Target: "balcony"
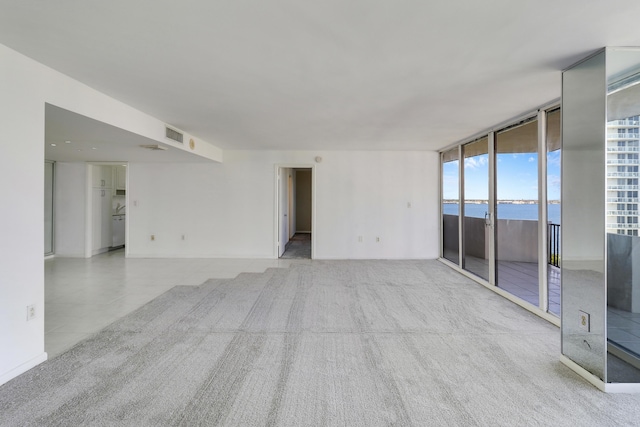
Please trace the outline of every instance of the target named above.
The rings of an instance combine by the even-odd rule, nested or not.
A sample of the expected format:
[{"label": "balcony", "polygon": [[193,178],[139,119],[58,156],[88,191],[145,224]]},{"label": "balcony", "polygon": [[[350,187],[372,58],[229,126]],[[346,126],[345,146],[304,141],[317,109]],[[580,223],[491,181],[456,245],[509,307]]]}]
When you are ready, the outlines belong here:
[{"label": "balcony", "polygon": [[609,223],[605,226],[609,229],[638,229],[640,228],[638,223]]},{"label": "balcony", "polygon": [[[537,236],[538,220],[497,220],[496,222],[497,236],[497,260],[496,264],[497,286],[515,296],[536,306],[539,305],[538,254]],[[487,243],[489,230],[485,226],[484,218],[464,217],[465,236],[464,240],[465,248],[464,264],[466,269],[483,277],[488,277],[489,269],[489,251]],[[547,278],[549,298],[549,312],[560,315],[560,225],[549,223],[548,228],[547,256],[549,265]],[[457,230],[458,216],[443,214],[443,227],[447,230]],[[457,233],[444,233],[445,238],[451,239],[444,242],[444,248],[458,248]],[[448,260],[456,259],[457,252],[443,254]],[[512,239],[515,234],[527,237],[523,239]],[[533,244],[522,244],[527,240],[536,242]]]},{"label": "balcony", "polygon": [[615,120],[607,123],[607,128],[624,127],[635,126],[639,126],[640,122],[636,120]]},{"label": "balcony", "polygon": [[608,172],[606,177],[612,177],[629,178],[638,177],[640,176],[640,172]]},{"label": "balcony", "polygon": [[639,216],[640,212],[639,210],[609,210],[611,211],[607,211],[607,215],[610,216]]},{"label": "balcony", "polygon": [[638,152],[640,151],[640,147],[619,147],[615,146],[617,147],[607,147],[607,151],[610,152],[624,153],[631,152]]},{"label": "balcony", "polygon": [[637,185],[610,185],[606,187],[609,190],[638,190],[639,186]]},{"label": "balcony", "polygon": [[639,202],[637,197],[631,198],[622,197],[624,198],[607,198],[607,203],[635,203]]},{"label": "balcony", "polygon": [[607,164],[618,165],[639,165],[640,163],[640,159],[607,159]]}]

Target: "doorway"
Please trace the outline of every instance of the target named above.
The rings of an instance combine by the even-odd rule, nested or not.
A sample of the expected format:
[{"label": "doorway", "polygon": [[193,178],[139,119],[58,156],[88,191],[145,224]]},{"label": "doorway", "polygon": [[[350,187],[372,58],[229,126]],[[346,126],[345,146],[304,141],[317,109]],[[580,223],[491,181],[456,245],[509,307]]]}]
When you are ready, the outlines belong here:
[{"label": "doorway", "polygon": [[289,259],[311,259],[313,250],[313,213],[314,209],[313,184],[313,167],[291,166],[278,166],[277,171],[277,234],[276,245],[278,258]]}]

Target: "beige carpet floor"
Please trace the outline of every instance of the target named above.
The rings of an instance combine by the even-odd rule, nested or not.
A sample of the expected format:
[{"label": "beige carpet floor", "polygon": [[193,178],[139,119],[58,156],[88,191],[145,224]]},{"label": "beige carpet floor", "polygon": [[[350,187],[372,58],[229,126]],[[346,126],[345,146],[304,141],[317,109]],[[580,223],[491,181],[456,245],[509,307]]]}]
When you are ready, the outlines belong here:
[{"label": "beige carpet floor", "polygon": [[560,339],[558,328],[518,307],[436,261],[313,261],[283,269],[271,269],[262,274],[243,274],[232,280],[213,280],[196,287],[176,287],[77,346],[0,387],[0,426],[46,425],[145,426],[173,425],[277,426],[490,426],[615,426],[640,424],[640,396],[603,394],[559,363]]}]

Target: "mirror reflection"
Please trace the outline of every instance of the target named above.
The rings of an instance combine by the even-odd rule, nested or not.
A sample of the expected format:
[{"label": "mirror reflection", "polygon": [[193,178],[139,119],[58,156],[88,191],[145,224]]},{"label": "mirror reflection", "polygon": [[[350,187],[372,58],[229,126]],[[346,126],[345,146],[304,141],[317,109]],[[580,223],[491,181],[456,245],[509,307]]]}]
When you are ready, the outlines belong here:
[{"label": "mirror reflection", "polygon": [[612,51],[608,65],[607,127],[606,143],[607,159],[606,191],[607,195],[607,220],[606,225],[607,241],[607,377],[608,382],[640,382],[640,296],[640,239],[638,235],[639,199],[640,103],[640,55],[636,52]]}]

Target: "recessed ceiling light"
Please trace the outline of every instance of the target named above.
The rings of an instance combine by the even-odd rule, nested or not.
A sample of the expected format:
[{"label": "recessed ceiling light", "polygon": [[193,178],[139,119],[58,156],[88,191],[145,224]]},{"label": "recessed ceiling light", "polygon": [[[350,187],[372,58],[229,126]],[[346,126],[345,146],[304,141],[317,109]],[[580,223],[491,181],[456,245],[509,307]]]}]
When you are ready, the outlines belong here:
[{"label": "recessed ceiling light", "polygon": [[77,149],[77,151],[82,151],[82,149]]},{"label": "recessed ceiling light", "polygon": [[96,147],[92,147],[92,150],[97,150],[97,148]]},{"label": "recessed ceiling light", "polygon": [[58,145],[54,143],[49,144],[53,147],[56,147]]},{"label": "recessed ceiling light", "polygon": [[68,140],[64,142],[67,144],[70,144],[72,142]]}]

